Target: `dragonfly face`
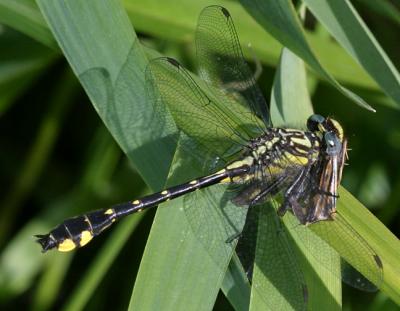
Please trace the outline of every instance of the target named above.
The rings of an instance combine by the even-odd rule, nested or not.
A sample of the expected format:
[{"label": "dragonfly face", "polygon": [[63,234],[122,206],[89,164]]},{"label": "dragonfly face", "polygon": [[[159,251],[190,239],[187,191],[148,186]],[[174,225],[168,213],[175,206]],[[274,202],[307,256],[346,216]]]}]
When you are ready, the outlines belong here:
[{"label": "dragonfly face", "polygon": [[330,156],[337,155],[341,153],[345,142],[344,132],[342,126],[336,120],[329,118],[324,118],[322,115],[314,114],[308,118],[307,123],[307,128],[311,131],[317,133],[320,137],[323,143],[323,148],[325,153]]}]

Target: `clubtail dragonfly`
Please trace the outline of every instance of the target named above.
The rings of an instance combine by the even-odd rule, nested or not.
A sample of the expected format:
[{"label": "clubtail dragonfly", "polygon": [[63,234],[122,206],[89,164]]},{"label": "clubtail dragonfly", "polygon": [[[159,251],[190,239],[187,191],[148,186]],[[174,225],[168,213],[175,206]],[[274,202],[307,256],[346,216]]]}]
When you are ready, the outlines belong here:
[{"label": "clubtail dragonfly", "polygon": [[[277,210],[278,215],[292,214],[302,230],[309,231],[305,226],[320,225],[320,232],[324,232],[324,238],[329,244],[331,237],[343,239],[343,244],[338,250],[345,260],[355,266],[378,287],[382,279],[382,264],[379,257],[363,238],[356,233],[336,211],[338,196],[337,190],[341,179],[346,153],[347,142],[341,126],[336,120],[316,115],[309,116],[306,130],[272,126],[268,106],[255,81],[254,74],[244,59],[232,19],[228,11],[220,6],[211,6],[204,9],[200,15],[196,32],[196,47],[202,81],[192,75],[175,60],[167,57],[158,58],[150,62],[146,71],[146,85],[151,103],[155,112],[156,121],[178,129],[181,133],[179,144],[195,161],[200,162],[206,173],[203,177],[191,179],[187,182],[135,200],[67,219],[47,234],[36,236],[44,252],[54,248],[64,253],[83,246],[119,219],[131,214],[142,211],[186,194],[185,207],[189,221],[197,232],[213,226],[202,226],[210,222],[211,217],[196,205],[196,194],[206,193],[207,187],[228,184],[227,199],[223,199],[243,211],[245,222],[237,226],[232,222],[227,225],[233,227],[226,231],[233,236],[227,243],[238,240],[238,254],[250,278],[254,257],[246,242],[255,235],[250,234],[257,225],[257,216],[264,207],[266,202],[276,197],[280,198],[281,202]],[[299,286],[299,301],[295,303],[302,310],[306,305],[306,285],[283,229],[278,229],[284,241],[280,244]],[[370,286],[361,279],[343,279],[355,287],[368,290]],[[218,208],[219,203],[211,202],[209,209]],[[211,231],[217,238],[224,235]],[[206,232],[203,238],[206,245],[208,237]],[[198,146],[205,153],[197,154]],[[354,253],[354,244],[360,249]]]}]

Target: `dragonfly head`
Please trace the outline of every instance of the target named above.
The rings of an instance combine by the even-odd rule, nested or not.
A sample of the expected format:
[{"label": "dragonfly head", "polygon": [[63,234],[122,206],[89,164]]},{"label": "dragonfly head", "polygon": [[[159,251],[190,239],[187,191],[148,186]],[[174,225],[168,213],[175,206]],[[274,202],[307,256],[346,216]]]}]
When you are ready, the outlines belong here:
[{"label": "dragonfly head", "polygon": [[340,153],[344,140],[344,135],[342,126],[335,120],[330,118],[326,118],[322,116],[317,114],[313,114],[308,118],[307,123],[307,128],[311,131],[318,135],[323,141],[326,146],[326,153],[329,155],[336,155]]},{"label": "dragonfly head", "polygon": [[335,134],[340,141],[343,142],[344,138],[344,132],[342,127],[339,123],[339,122],[329,117],[327,118],[317,114],[313,114],[308,118],[307,122],[307,126],[308,130],[322,134],[329,133]]}]

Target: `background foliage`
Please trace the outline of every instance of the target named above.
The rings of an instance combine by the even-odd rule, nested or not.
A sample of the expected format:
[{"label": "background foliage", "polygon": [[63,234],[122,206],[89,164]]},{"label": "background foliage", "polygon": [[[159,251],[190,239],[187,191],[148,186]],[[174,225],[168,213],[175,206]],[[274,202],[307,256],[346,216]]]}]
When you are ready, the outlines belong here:
[{"label": "background foliage", "polygon": [[[160,146],[166,153],[152,153],[152,147],[146,145],[148,132],[135,132],[146,119],[146,108],[139,78],[128,85],[123,78],[143,72],[145,56],[130,27],[131,22],[147,54],[155,54],[151,49],[179,59],[189,68],[194,70],[193,34],[198,14],[204,6],[217,3],[226,6],[232,14],[243,45],[250,41],[264,68],[259,84],[268,98],[283,43],[301,55],[309,65],[309,87],[315,112],[333,116],[344,125],[350,144],[350,165],[345,168],[343,185],[366,206],[395,234],[399,234],[400,177],[398,163],[400,143],[398,69],[400,60],[398,48],[400,17],[398,1],[352,1],[353,6],[378,42],[373,41],[376,51],[369,49],[367,40],[346,15],[336,23],[324,8],[345,12],[348,2],[343,0],[343,7],[335,7],[335,1],[304,1],[317,18],[307,15],[305,36],[310,48],[271,25],[258,20],[271,34],[266,33],[235,1],[123,1],[123,8],[118,1],[109,1],[109,5],[91,7],[86,1],[49,1],[13,0],[0,0],[0,149],[1,188],[0,207],[0,303],[3,307],[42,310],[54,308],[87,309],[126,308],[138,292],[131,294],[155,211],[127,219],[87,247],[71,254],[51,253],[43,256],[30,237],[35,233],[45,232],[65,217],[140,196],[150,191],[144,181],[154,190],[163,186],[169,168],[167,162],[160,154],[170,155],[169,144]],[[109,80],[97,72],[86,70],[95,67],[98,57],[110,66],[109,76],[121,91],[121,101],[126,97],[142,103],[141,110],[129,111],[127,117],[119,115],[117,110],[108,115],[102,109],[108,107]],[[366,300],[370,310],[397,308],[384,293],[366,294],[344,287],[344,308],[365,309]],[[357,94],[378,111],[373,113],[361,108],[328,82],[331,77]],[[98,104],[94,110],[75,75],[88,91],[91,80],[105,78],[98,83],[103,88],[88,93],[92,101]],[[155,222],[158,226],[168,218],[166,225],[179,223],[179,212],[165,217],[157,215]],[[215,302],[215,310],[232,310],[222,292]],[[257,1],[242,1],[249,11],[262,11]],[[72,47],[80,42],[94,48],[81,51]],[[175,249],[161,243],[156,251],[162,252]],[[75,76],[62,55],[59,44],[74,69]],[[193,288],[189,288],[184,303],[190,303]],[[327,73],[321,72],[313,57],[317,59]],[[271,17],[265,21],[273,21],[276,11],[269,10]],[[152,232],[151,240],[165,232]],[[129,55],[118,52],[127,46]],[[97,46],[100,39],[109,45]],[[116,37],[114,29],[124,29]],[[334,41],[328,32],[336,34]],[[133,135],[123,135],[124,129]],[[113,133],[118,146],[108,131]],[[294,24],[292,33],[298,33]],[[135,144],[141,148],[131,148]]]}]

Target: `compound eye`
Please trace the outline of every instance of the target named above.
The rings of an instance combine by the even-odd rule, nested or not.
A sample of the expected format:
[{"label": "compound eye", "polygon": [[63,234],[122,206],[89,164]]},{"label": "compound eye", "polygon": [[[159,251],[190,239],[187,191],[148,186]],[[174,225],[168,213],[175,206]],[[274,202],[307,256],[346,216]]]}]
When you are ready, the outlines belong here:
[{"label": "compound eye", "polygon": [[326,153],[331,156],[337,155],[340,153],[342,146],[341,142],[337,136],[332,132],[326,132],[324,136],[324,140],[326,147]]},{"label": "compound eye", "polygon": [[314,114],[310,116],[307,121],[307,127],[309,131],[315,132],[319,130],[319,125],[325,122],[326,120],[323,116],[316,114]]}]

